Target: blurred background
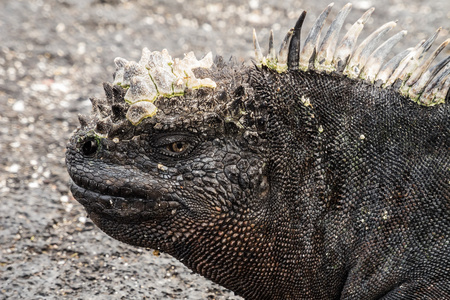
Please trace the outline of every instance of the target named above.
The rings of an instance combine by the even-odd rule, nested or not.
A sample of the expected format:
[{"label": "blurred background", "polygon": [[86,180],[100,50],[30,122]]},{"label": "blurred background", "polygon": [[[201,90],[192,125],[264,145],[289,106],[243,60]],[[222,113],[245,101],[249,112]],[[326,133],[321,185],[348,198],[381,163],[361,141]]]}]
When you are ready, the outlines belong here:
[{"label": "blurred background", "polygon": [[[78,126],[77,115],[90,113],[89,97],[103,97],[102,82],[111,80],[115,67],[112,59],[119,56],[131,60],[139,60],[142,47],[152,50],[167,48],[172,56],[179,57],[193,50],[199,59],[208,52],[228,58],[232,56],[239,61],[250,63],[253,56],[252,29],[256,29],[262,47],[266,49],[270,29],[274,30],[275,40],[278,44],[303,10],[309,11],[302,32],[303,39],[318,15],[330,2],[322,0],[306,1],[236,1],[227,1],[61,0],[0,0],[0,274],[0,299],[242,299],[192,272],[168,255],[153,256],[152,252],[123,244],[108,237],[93,225],[82,208],[70,195],[64,161],[65,145],[71,133]],[[450,36],[450,0],[424,1],[370,0],[353,2],[353,8],[344,25],[344,32],[371,6],[377,7],[359,41],[387,21],[398,20],[398,25],[392,34],[404,29],[408,30],[408,35],[395,49],[394,54],[432,35],[439,26],[443,28],[433,48]],[[328,24],[347,1],[335,1]],[[449,48],[440,57],[450,56]]]}]

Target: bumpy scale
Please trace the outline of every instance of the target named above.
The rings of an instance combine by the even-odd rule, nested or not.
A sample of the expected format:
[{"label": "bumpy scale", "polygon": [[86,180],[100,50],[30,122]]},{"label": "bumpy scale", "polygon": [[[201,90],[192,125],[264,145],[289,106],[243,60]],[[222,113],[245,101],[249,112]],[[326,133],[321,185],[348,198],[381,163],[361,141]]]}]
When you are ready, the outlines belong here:
[{"label": "bumpy scale", "polygon": [[210,53],[199,62],[191,52],[182,59],[173,59],[166,50],[151,52],[145,48],[139,63],[117,58],[114,84],[104,84],[106,99],[92,99],[92,116],[80,116],[80,125],[68,144],[66,162],[72,181],[71,189],[74,196],[86,209],[90,217],[104,232],[126,243],[160,250],[172,255],[193,270],[249,299],[450,299],[450,160],[449,115],[450,57],[430,68],[433,61],[450,41],[446,40],[426,57],[438,33],[383,63],[390,50],[407,32],[402,31],[383,41],[395,23],[390,21],[358,44],[357,38],[373,11],[369,10],[352,26],[340,43],[339,33],[351,8],[350,3],[340,11],[321,41],[321,32],[332,5],[323,11],[300,48],[300,32],[306,13],[302,13],[294,28],[288,32],[278,53],[274,49],[274,37],[270,34],[268,55],[264,56],[254,32],[255,65],[247,66],[212,58]]}]

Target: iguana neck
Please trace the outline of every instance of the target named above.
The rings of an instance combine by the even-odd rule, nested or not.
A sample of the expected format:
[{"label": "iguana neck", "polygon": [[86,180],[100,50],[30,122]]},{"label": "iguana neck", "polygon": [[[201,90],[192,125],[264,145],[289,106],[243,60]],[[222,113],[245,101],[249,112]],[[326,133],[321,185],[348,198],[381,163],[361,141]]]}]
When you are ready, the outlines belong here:
[{"label": "iguana neck", "polygon": [[304,294],[319,295],[324,299],[337,297],[339,289],[344,285],[345,275],[344,263],[337,260],[341,245],[335,242],[338,247],[332,250],[324,249],[324,240],[336,240],[337,237],[329,235],[324,227],[313,227],[312,223],[304,224],[300,217],[305,215],[302,210],[290,211],[286,208],[282,217],[274,218],[270,215],[274,212],[260,211],[261,215],[255,215],[250,219],[242,219],[240,215],[235,215],[231,218],[226,214],[216,220],[203,223],[200,231],[197,227],[196,233],[173,243],[170,253],[193,270],[249,299],[295,299],[294,295]]}]

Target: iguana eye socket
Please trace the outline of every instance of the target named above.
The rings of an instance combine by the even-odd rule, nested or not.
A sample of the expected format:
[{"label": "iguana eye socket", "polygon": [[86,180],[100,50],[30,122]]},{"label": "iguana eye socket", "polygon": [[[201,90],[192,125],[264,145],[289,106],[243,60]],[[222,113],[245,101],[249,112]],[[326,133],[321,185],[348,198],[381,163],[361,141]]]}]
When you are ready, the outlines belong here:
[{"label": "iguana eye socket", "polygon": [[176,142],[166,145],[166,149],[171,152],[179,154],[185,152],[188,148],[190,143],[182,141],[177,141],[179,142]]}]

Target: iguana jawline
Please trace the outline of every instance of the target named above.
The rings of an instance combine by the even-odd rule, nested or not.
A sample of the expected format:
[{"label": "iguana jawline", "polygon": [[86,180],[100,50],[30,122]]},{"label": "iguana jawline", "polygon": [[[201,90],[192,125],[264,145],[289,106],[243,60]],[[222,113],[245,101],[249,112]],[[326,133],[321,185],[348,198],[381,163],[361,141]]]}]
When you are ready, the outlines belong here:
[{"label": "iguana jawline", "polygon": [[98,193],[78,185],[73,180],[70,188],[72,193],[81,204],[86,207],[88,213],[96,213],[121,223],[142,222],[147,220],[156,218],[160,215],[165,216],[168,210],[172,210],[181,206],[181,199],[176,195],[168,194],[164,195],[159,192],[153,191],[148,192],[146,198],[127,197],[123,197],[119,195],[110,195]]}]

